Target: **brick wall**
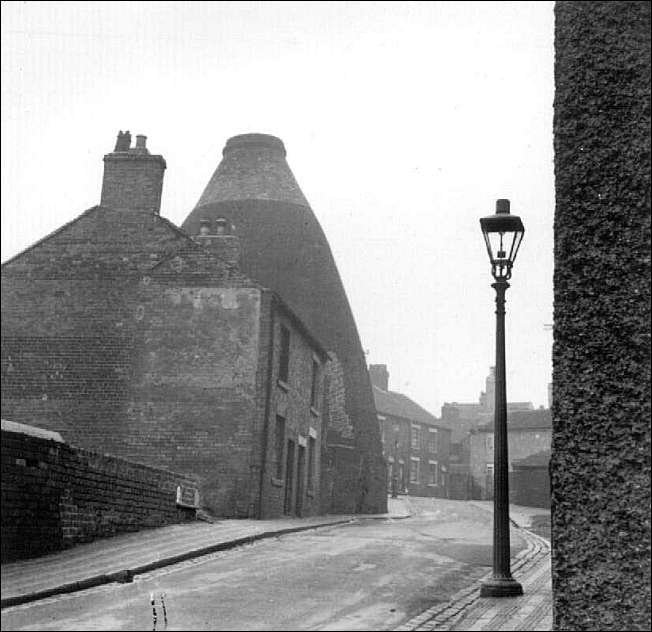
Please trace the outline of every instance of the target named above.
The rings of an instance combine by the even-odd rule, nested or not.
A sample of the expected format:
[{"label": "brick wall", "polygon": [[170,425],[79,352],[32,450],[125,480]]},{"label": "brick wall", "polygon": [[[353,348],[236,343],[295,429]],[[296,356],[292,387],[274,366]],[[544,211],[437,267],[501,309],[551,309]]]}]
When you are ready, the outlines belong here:
[{"label": "brick wall", "polygon": [[650,316],[650,2],[566,2],[556,2],[555,51],[555,110],[554,123],[556,199],[554,297],[552,493],[552,563],[554,628],[558,630],[649,630],[652,623],[650,585]]},{"label": "brick wall", "polygon": [[550,477],[548,467],[531,467],[515,466],[509,475],[510,495],[510,502],[518,505],[534,507],[550,508]]},{"label": "brick wall", "polygon": [[258,401],[256,387],[260,290],[246,287],[247,282],[235,271],[213,259],[166,220],[153,214],[96,207],[2,267],[2,412],[4,417],[57,431],[74,444],[142,462],[200,476],[204,502],[209,509],[226,516],[249,516],[252,512],[250,454]]},{"label": "brick wall", "polygon": [[160,212],[164,170],[166,166],[165,160],[160,156],[134,152],[120,152],[108,154],[104,157],[105,169],[101,197],[101,205],[117,209],[128,209],[146,211],[156,213]]},{"label": "brick wall", "polygon": [[[278,517],[286,513],[305,516],[320,514],[321,472],[321,455],[323,440],[323,431],[322,427],[326,355],[307,338],[287,311],[267,291],[266,296],[272,331],[272,356],[269,365],[269,400],[267,424],[267,452],[265,456],[265,472],[262,489],[263,494],[262,517]],[[287,381],[279,380],[279,371],[281,344],[281,327],[285,327],[290,334],[289,368]],[[283,453],[277,454],[277,417],[282,418],[284,427]],[[318,363],[316,406],[311,406],[313,360]],[[314,441],[312,472],[310,476],[308,470],[310,439]],[[288,441],[294,442],[294,453],[291,464],[288,462]],[[299,464],[300,454],[303,454],[303,466]]]},{"label": "brick wall", "polygon": [[176,503],[176,486],[197,487],[193,478],[164,470],[152,468],[51,440],[2,430],[2,561],[44,554],[83,542],[120,533],[194,519],[194,510],[178,507]]}]

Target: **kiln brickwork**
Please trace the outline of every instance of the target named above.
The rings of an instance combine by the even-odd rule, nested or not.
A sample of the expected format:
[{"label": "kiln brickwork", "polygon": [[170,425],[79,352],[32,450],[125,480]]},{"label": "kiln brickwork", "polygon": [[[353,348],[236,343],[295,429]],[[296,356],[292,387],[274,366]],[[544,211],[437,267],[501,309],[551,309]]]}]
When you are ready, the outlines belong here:
[{"label": "kiln brickwork", "polygon": [[48,553],[82,542],[130,531],[194,519],[195,509],[176,505],[178,486],[191,492],[197,483],[190,477],[77,448],[62,442],[28,434],[15,428],[20,424],[11,424],[13,430],[5,430],[3,421],[2,440],[2,560],[6,561]]},{"label": "kiln brickwork", "polygon": [[[289,168],[283,143],[277,138],[262,134],[247,134],[229,139],[223,152],[223,158],[196,206],[182,226],[193,235],[199,232],[202,219],[224,217],[234,224],[242,243],[242,268],[244,272],[279,293],[330,352],[334,353],[342,370],[344,389],[332,391],[337,400],[327,406],[328,414],[343,403],[345,414],[332,424],[326,415],[328,453],[323,460],[323,483],[330,491],[331,511],[352,512],[381,512],[386,510],[385,470],[373,399],[364,357],[355,323],[325,235]],[[353,431],[350,437],[338,431],[349,426],[339,422],[347,418]]]},{"label": "kiln brickwork", "polygon": [[650,2],[556,2],[555,52],[555,103],[554,126],[556,191],[555,234],[553,382],[553,437],[551,465],[554,625],[557,630],[650,630],[650,93]]}]

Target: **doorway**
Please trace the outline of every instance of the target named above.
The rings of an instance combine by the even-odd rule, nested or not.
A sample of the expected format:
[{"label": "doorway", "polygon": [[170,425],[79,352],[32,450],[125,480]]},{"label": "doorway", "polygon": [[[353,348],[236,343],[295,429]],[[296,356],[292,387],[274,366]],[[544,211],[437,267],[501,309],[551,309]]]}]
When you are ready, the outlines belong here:
[{"label": "doorway", "polygon": [[298,517],[302,516],[303,507],[304,489],[305,456],[306,450],[304,446],[299,446],[298,451],[297,477],[296,490],[295,512]]},{"label": "doorway", "polygon": [[294,485],[294,456],[295,444],[293,440],[288,440],[286,462],[286,466],[284,506],[284,515],[292,515],[292,493]]}]

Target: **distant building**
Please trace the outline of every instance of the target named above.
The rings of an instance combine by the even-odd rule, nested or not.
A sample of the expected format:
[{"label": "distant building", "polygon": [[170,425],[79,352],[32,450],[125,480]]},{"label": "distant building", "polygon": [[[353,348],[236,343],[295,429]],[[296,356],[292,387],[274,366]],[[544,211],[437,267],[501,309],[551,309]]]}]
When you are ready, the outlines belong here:
[{"label": "distant building", "polygon": [[[538,410],[509,412],[507,417],[510,482],[513,476],[514,464],[532,455],[546,453],[549,457],[551,443],[552,425],[551,410],[542,408]],[[493,421],[478,427],[469,434],[469,467],[472,480],[472,497],[482,499],[493,499],[494,441],[494,426]],[[514,493],[514,486],[510,484],[510,492]],[[539,496],[539,489],[533,496]],[[525,500],[521,491],[521,501]],[[519,503],[529,505],[528,501]]]},{"label": "distant building", "polygon": [[388,389],[389,374],[386,365],[370,365],[369,369],[380,430],[384,456],[388,465],[387,485],[390,492],[395,484],[399,492],[417,496],[448,497],[448,487],[450,452],[450,430],[440,424],[436,418],[410,398],[402,394]]},{"label": "distant building", "polygon": [[[451,429],[451,465],[456,475],[464,478],[469,474],[470,456],[470,432],[475,430],[482,425],[493,422],[494,416],[495,394],[495,367],[491,367],[485,383],[485,390],[480,393],[478,403],[471,403],[445,402],[441,410],[441,424]],[[533,402],[507,402],[507,412],[534,410]],[[459,493],[456,492],[455,497],[467,494],[466,483],[457,481],[455,487],[460,487]]]},{"label": "distant building", "polygon": [[106,155],[102,202],[2,265],[2,416],[57,432],[74,445],[198,477],[203,505],[219,515],[245,517],[317,514],[321,509],[321,460],[325,449],[323,421],[327,384],[337,383],[341,370],[295,312],[277,295],[239,272],[240,243],[226,220],[204,221],[194,239],[158,214],[165,161],[149,153],[141,136],[133,149],[127,134],[120,134],[115,151]]}]

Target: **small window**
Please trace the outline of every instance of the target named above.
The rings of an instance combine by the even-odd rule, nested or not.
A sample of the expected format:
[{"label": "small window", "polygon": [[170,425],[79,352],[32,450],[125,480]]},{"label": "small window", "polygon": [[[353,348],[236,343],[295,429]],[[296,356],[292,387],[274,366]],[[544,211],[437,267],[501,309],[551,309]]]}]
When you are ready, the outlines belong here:
[{"label": "small window", "polygon": [[283,478],[283,451],[285,439],[285,420],[282,416],[278,415],[276,416],[275,439],[274,445],[275,447],[275,452],[274,456],[275,460],[275,464],[276,478],[280,479]]},{"label": "small window", "polygon": [[409,466],[409,475],[410,479],[409,479],[411,483],[419,483],[419,459],[411,459]]},{"label": "small window", "polygon": [[309,437],[308,442],[308,463],[307,482],[307,486],[309,490],[313,491],[314,481],[315,453],[316,442],[313,437]]},{"label": "small window", "polygon": [[420,430],[419,426],[412,425],[411,430],[411,445],[412,449],[420,449]]},{"label": "small window", "polygon": [[319,364],[313,359],[312,366],[312,370],[311,393],[310,400],[312,408],[318,409],[319,389]]},{"label": "small window", "polygon": [[290,348],[290,331],[285,327],[281,325],[280,336],[281,336],[280,343],[280,350],[279,363],[278,378],[287,383],[289,380],[289,370]]},{"label": "small window", "polygon": [[437,453],[439,448],[438,443],[438,432],[436,428],[429,428],[428,437],[428,448],[429,452],[433,453]]}]

